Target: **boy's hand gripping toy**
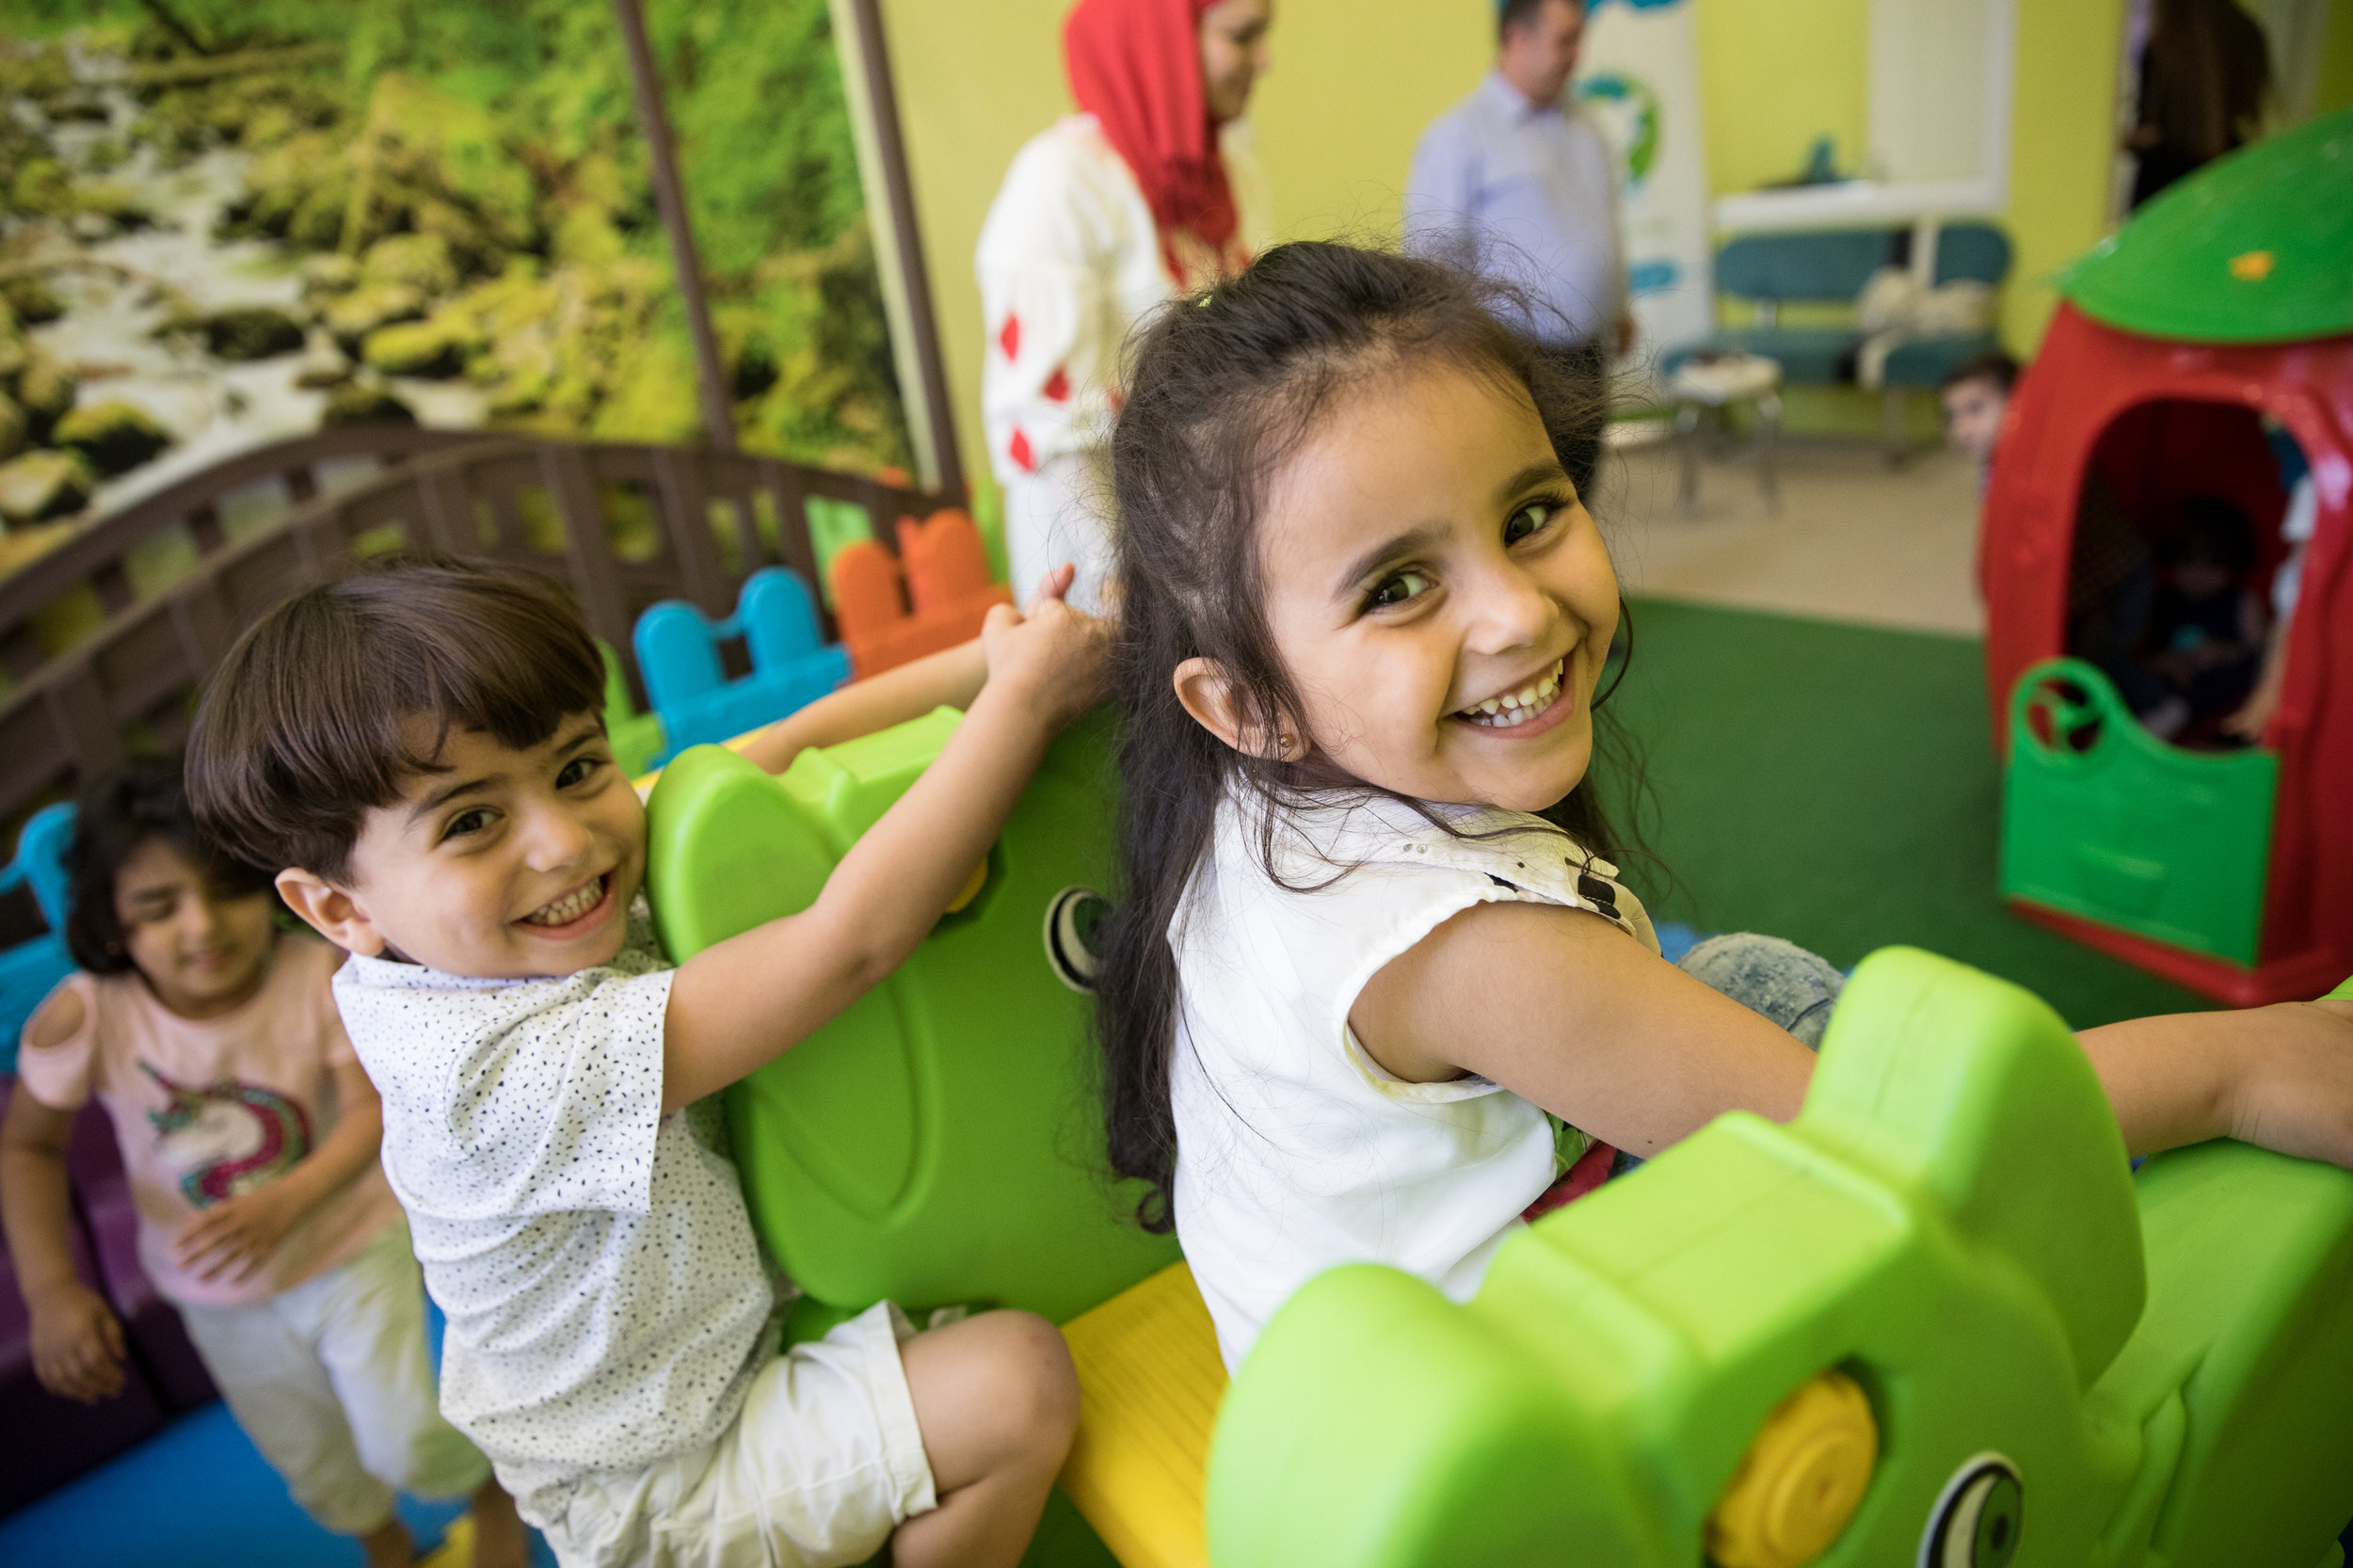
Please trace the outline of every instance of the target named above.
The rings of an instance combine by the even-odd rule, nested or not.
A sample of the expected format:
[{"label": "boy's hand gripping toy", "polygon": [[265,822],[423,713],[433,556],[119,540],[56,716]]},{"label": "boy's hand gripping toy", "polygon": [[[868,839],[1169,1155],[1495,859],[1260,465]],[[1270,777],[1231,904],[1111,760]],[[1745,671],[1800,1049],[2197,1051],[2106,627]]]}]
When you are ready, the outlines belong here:
[{"label": "boy's hand gripping toy", "polygon": [[1787,1128],[1736,1112],[1505,1245],[1477,1299],[1458,1307],[1415,1277],[1366,1264],[1316,1279],[1273,1320],[1225,1400],[1209,1468],[1209,1544],[1217,1565],[1695,1564],[1705,1556],[1722,1568],[2334,1565],[2353,1496],[2353,1174],[2221,1141],[2152,1160],[2134,1179],[2100,1083],[2059,1019],[2024,991],[1927,953],[1893,949],[1867,959],[1842,999],[1801,1115]]}]

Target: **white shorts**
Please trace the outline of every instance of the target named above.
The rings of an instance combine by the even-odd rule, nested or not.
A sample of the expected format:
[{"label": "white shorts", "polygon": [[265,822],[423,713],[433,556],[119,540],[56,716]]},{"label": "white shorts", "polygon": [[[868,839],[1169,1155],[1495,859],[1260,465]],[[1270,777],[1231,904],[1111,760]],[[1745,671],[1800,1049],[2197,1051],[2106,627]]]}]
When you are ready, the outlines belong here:
[{"label": "white shorts", "polygon": [[467,1496],[490,1478],[488,1460],[440,1415],[435,1376],[428,1358],[422,1279],[405,1218],[382,1225],[350,1260],[254,1305],[227,1307],[184,1304],[180,1308],[191,1339],[243,1431],[286,1482],[296,1501],[325,1529],[345,1535],[364,1535],[391,1518],[396,1491],[430,1497]]},{"label": "white shorts", "polygon": [[581,1480],[517,1496],[523,1516],[545,1534],[565,1568],[821,1568],[864,1562],[877,1552],[899,1523],[936,1507],[936,1491],[897,1346],[914,1331],[894,1304],[883,1302],[814,1342],[796,1345],[758,1371],[735,1421],[714,1443],[640,1471],[591,1472]]}]

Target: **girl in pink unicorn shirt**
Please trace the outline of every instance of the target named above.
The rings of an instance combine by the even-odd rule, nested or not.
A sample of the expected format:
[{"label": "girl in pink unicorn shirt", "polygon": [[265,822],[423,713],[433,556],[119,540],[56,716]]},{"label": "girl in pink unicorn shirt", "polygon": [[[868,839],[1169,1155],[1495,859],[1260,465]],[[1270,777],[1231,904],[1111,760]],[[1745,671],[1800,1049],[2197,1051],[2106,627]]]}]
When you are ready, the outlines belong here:
[{"label": "girl in pink unicorn shirt", "polygon": [[379,1167],[381,1106],[343,1030],[328,984],[344,954],[308,935],[278,930],[269,874],[229,860],[198,833],[175,760],[140,761],[93,789],[81,803],[70,861],[76,897],[65,936],[79,966],[27,1022],[19,1057],[20,1083],[0,1130],[0,1216],[30,1313],[36,1374],[52,1393],[89,1402],[121,1390],[127,1347],[114,1312],[72,1267],[64,1151],[76,1114],[93,1094],[109,1111],[137,1208],[140,1259],[159,1289],[180,1306],[191,1338],[242,1428],[323,1528],[360,1539],[371,1568],[411,1562],[414,1543],[393,1509],[395,1491],[473,1497],[477,1565],[522,1568],[529,1543],[482,1454],[440,1416],[425,1339],[421,1275],[403,1214]]}]

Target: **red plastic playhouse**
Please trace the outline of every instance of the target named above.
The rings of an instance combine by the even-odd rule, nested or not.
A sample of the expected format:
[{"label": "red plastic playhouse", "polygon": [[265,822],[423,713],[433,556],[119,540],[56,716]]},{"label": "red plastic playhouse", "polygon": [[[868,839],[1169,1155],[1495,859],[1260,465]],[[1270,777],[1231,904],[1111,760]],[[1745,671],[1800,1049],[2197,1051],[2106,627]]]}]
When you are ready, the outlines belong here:
[{"label": "red plastic playhouse", "polygon": [[[2151,970],[2235,1005],[2317,995],[2353,971],[2353,111],[2329,117],[2220,161],[2160,198],[2062,279],[2064,300],[2011,407],[1986,500],[1979,565],[1989,615],[1987,661],[1997,750],[2011,771],[2003,888],[2021,913]],[[2200,854],[2211,871],[2220,825],[2200,826],[2205,762],[2183,753],[2178,797],[2151,801],[2158,786],[2089,788],[2097,760],[2067,759],[2040,731],[2021,681],[2053,679],[2045,662],[2063,654],[2073,529],[2086,477],[2096,470],[2129,511],[2144,513],[2198,493],[2238,503],[2262,541],[2257,578],[2267,581],[2286,553],[2278,529],[2285,502],[2261,424],[2265,415],[2285,428],[2304,452],[2317,501],[2316,530],[2306,550],[2300,598],[2289,628],[2284,694],[2259,748],[2233,760],[2261,770],[2264,814],[2249,842],[2246,930],[2241,945],[2183,940],[2153,913],[2161,895],[2195,905]],[[2013,881],[2011,843],[2035,836],[2073,848],[2085,876],[2056,896]],[[2031,808],[2065,817],[2071,767],[2085,778],[2075,821],[2020,820],[2019,771],[2032,760],[2057,781]],[[2175,836],[2116,848],[2120,820],[2171,823]],[[2126,718],[2119,727],[2145,760],[2170,750]]]}]

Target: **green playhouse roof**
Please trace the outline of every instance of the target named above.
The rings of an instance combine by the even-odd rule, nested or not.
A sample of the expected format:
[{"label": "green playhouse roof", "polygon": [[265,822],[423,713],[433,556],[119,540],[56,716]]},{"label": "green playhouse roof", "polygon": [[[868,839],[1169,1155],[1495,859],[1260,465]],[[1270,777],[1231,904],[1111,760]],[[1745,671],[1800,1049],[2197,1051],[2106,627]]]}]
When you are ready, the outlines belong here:
[{"label": "green playhouse roof", "polygon": [[2057,285],[2084,312],[2108,325],[2144,336],[2211,343],[2269,343],[2306,340],[2353,332],[2353,109],[2328,116],[2216,161],[2155,197],[2125,226],[2064,271]]}]

